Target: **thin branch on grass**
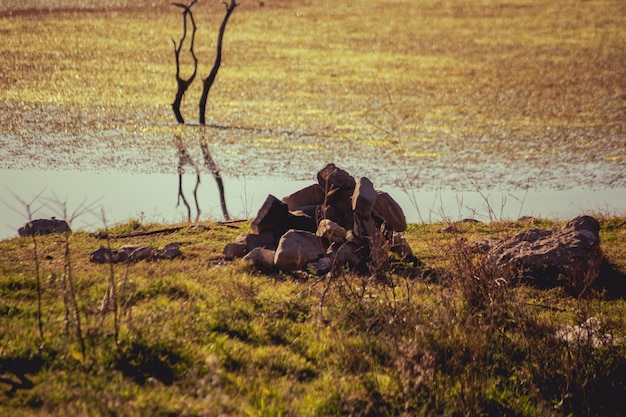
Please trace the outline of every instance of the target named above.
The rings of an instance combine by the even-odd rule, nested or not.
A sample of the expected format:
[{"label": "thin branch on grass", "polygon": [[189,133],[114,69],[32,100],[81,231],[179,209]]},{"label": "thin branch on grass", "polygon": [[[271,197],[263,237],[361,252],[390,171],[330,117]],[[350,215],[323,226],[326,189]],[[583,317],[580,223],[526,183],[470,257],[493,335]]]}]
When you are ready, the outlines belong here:
[{"label": "thin branch on grass", "polygon": [[92,236],[98,239],[119,239],[136,237],[145,236],[149,236],[159,234],[167,234],[174,233],[183,229],[184,229],[184,226],[179,226],[175,227],[172,227],[149,231],[134,232],[121,234],[114,234],[112,235],[108,233],[108,229],[104,232],[100,232],[92,234]]}]

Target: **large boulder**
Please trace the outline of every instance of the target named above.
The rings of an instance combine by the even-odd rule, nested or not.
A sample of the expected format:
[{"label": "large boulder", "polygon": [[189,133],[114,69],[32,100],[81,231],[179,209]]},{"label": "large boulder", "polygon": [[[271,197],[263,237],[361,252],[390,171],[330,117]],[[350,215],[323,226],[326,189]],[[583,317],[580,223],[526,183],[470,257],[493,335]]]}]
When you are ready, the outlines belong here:
[{"label": "large boulder", "polygon": [[252,222],[251,227],[254,234],[260,234],[267,231],[270,231],[280,235],[280,233],[276,233],[289,213],[288,205],[284,203],[272,195],[268,195],[265,201],[259,210],[256,217]]},{"label": "large boulder", "polygon": [[392,230],[398,232],[403,232],[407,230],[407,224],[405,214],[400,206],[388,193],[381,191],[377,191],[378,196],[373,209],[375,213],[377,213]]},{"label": "large boulder", "polygon": [[317,179],[320,186],[325,193],[329,193],[335,190],[340,190],[347,191],[351,194],[355,187],[356,181],[349,173],[342,169],[337,167],[334,163],[330,163],[317,173]]},{"label": "large boulder", "polygon": [[352,198],[352,209],[357,216],[364,217],[370,217],[377,201],[378,195],[371,181],[366,177],[361,177],[356,184]]},{"label": "large boulder", "polygon": [[291,229],[284,234],[280,240],[275,254],[274,263],[279,269],[286,271],[291,271],[298,270],[308,263],[316,260],[325,254],[326,248],[321,239],[311,232]]},{"label": "large boulder", "polygon": [[28,222],[18,228],[18,235],[22,237],[37,235],[44,235],[54,233],[60,233],[71,232],[69,224],[64,220],[59,220],[53,217],[49,219],[35,219]]},{"label": "large boulder", "polygon": [[600,226],[597,220],[590,216],[580,216],[569,221],[561,228],[550,230],[531,229],[520,233],[512,237],[497,240],[477,242],[475,246],[487,251],[488,260],[501,267],[509,267],[539,276],[546,271],[553,271],[557,274],[564,274],[567,278],[568,286],[580,293],[586,289],[597,279],[602,256],[600,248]]}]

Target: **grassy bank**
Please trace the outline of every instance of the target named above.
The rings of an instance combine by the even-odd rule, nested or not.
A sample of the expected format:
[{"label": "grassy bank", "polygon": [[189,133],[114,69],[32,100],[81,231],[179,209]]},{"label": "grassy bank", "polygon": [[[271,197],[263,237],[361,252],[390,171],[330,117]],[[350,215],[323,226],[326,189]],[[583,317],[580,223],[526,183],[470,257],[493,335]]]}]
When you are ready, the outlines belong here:
[{"label": "grassy bank", "polygon": [[[442,232],[443,224],[411,225],[405,236],[425,266],[421,271],[387,271],[384,281],[342,273],[332,280],[305,274],[264,276],[243,262],[226,263],[220,258],[223,245],[248,228],[249,224],[210,224],[203,228],[184,227],[176,233],[104,240],[82,233],[0,241],[0,413],[10,415],[468,415],[551,416],[624,415],[618,400],[624,393],[626,306],[623,296],[598,286],[579,299],[559,287],[541,290],[529,284],[496,285],[495,278],[511,278],[503,271],[494,271],[463,249],[467,242],[486,237],[510,235],[530,227],[553,228],[561,223],[539,220],[487,224],[460,224],[457,233]],[[143,244],[160,247],[169,242],[181,242],[184,258],[113,266],[89,263],[89,254],[101,245]],[[600,279],[623,278],[626,273],[626,218],[601,218],[602,249],[605,257]],[[589,338],[570,345],[554,337],[559,328],[581,324],[591,317],[598,318],[605,338],[598,342]],[[117,234],[162,228],[131,222],[108,231]],[[38,317],[38,298],[41,306],[41,332]]]}]

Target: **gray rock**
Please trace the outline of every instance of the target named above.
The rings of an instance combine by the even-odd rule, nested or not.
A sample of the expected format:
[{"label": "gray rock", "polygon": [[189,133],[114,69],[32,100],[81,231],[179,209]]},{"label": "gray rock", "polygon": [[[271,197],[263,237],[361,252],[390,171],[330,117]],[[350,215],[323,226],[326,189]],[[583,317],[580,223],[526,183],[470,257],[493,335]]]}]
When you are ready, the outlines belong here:
[{"label": "gray rock", "polygon": [[322,204],[324,201],[325,195],[324,191],[319,184],[314,184],[288,195],[281,200],[288,206],[290,212],[304,206],[314,206]]},{"label": "gray rock", "polygon": [[273,270],[275,266],[274,261],[275,255],[275,251],[273,250],[272,250],[259,247],[255,248],[243,257],[243,260],[251,262],[258,268],[266,271]]},{"label": "gray rock", "polygon": [[108,263],[112,262],[112,255],[111,250],[108,249],[102,246],[101,245],[98,249],[91,254],[89,260],[90,262],[99,263]]},{"label": "gray rock", "polygon": [[487,255],[489,260],[499,266],[508,266],[521,270],[533,272],[539,272],[548,268],[553,268],[569,277],[569,286],[579,292],[584,291],[597,278],[601,261],[600,240],[599,232],[601,227],[595,218],[588,216],[581,216],[571,220],[562,228],[551,230],[530,229],[511,237],[499,240],[481,241],[482,248],[487,247]]},{"label": "gray rock", "polygon": [[141,260],[148,260],[152,259],[154,254],[155,248],[147,246],[124,246],[120,249],[128,254],[128,261],[135,262]]},{"label": "gray rock", "polygon": [[37,235],[45,235],[53,233],[60,233],[71,232],[69,225],[65,220],[58,220],[53,217],[49,219],[34,219],[24,224],[18,228],[18,235],[22,237]]},{"label": "gray rock", "polygon": [[377,191],[377,199],[373,209],[393,231],[399,232],[403,232],[407,230],[407,224],[405,214],[400,206],[387,192]]},{"label": "gray rock", "polygon": [[254,220],[252,221],[251,228],[254,234],[260,234],[267,231],[276,232],[276,230],[281,228],[281,225],[288,214],[289,210],[287,205],[272,195],[268,195],[265,201],[259,210]]},{"label": "gray rock", "polygon": [[272,232],[268,231],[259,234],[245,234],[239,235],[236,239],[234,243],[242,243],[245,245],[245,249],[244,254],[249,252],[256,248],[260,247],[272,250],[276,248],[277,241]]},{"label": "gray rock", "polygon": [[102,246],[99,248],[90,255],[89,261],[96,263],[113,263],[126,262],[128,258],[127,252],[121,251],[111,250]]},{"label": "gray rock", "polygon": [[399,254],[402,259],[405,259],[413,257],[413,253],[410,246],[406,240],[400,233],[394,232],[390,244],[390,250],[395,253]]},{"label": "gray rock", "polygon": [[352,176],[347,172],[337,167],[334,163],[330,163],[317,173],[317,179],[320,186],[325,193],[331,192],[333,190],[344,190],[352,193],[355,187],[356,182]]},{"label": "gray rock", "polygon": [[180,249],[180,243],[174,242],[165,245],[165,246],[154,251],[153,256],[157,259],[165,259],[170,260],[174,259],[178,257],[182,257],[182,253]]},{"label": "gray rock", "polygon": [[378,194],[375,189],[371,181],[365,177],[361,177],[357,183],[352,197],[351,207],[355,214],[361,217],[370,217],[378,198]]},{"label": "gray rock", "polygon": [[306,269],[310,272],[319,276],[327,274],[331,270],[332,261],[330,257],[323,257],[315,261],[307,264]]},{"label": "gray rock", "polygon": [[247,253],[246,246],[245,242],[232,242],[228,243],[224,246],[223,253],[225,260],[233,260],[237,258],[241,258]]},{"label": "gray rock", "polygon": [[345,241],[347,232],[345,228],[342,227],[338,224],[329,219],[321,219],[317,227],[316,236],[326,238],[330,242],[341,242]]},{"label": "gray rock", "polygon": [[332,259],[332,263],[334,268],[339,268],[347,266],[351,268],[355,268],[361,265],[364,259],[362,255],[363,255],[363,248],[354,242],[349,241],[342,244],[336,251]]},{"label": "gray rock", "polygon": [[311,232],[291,229],[284,234],[279,241],[278,247],[275,254],[274,263],[280,269],[286,271],[292,271],[301,269],[308,263],[317,259],[325,253],[326,249],[321,239]]}]

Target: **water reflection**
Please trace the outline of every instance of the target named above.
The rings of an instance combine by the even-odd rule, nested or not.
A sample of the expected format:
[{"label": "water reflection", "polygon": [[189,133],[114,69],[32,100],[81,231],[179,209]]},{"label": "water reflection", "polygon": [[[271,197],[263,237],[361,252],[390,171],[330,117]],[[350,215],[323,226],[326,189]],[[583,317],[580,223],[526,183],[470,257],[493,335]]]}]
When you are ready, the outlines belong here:
[{"label": "water reflection", "polygon": [[[130,219],[137,219],[143,222],[156,222],[173,223],[186,221],[189,214],[185,207],[176,207],[171,195],[159,190],[173,190],[180,185],[172,172],[165,174],[156,173],[146,174],[118,172],[0,170],[0,239],[17,236],[17,228],[29,218],[8,190],[12,190],[22,199],[29,202],[43,191],[42,199],[58,197],[66,201],[71,211],[81,204],[98,202],[105,214],[109,225],[126,222]],[[402,207],[409,223],[434,222],[444,220],[454,221],[470,217],[483,221],[489,221],[490,211],[496,210],[497,217],[503,219],[515,219],[522,215],[565,220],[581,214],[605,214],[626,215],[626,188],[603,190],[529,190],[507,191],[483,190],[482,196],[479,192],[459,192],[447,189],[431,191],[418,190],[410,197],[402,190],[392,187],[383,187]],[[311,184],[316,180],[295,181],[276,177],[257,178],[231,177],[222,180],[226,193],[219,196],[212,184],[200,184],[197,191],[198,202],[203,212],[199,221],[222,219],[225,197],[229,203],[229,214],[239,219],[252,219],[269,193],[281,198]],[[101,210],[96,208],[93,215],[82,216],[70,225],[73,230],[96,230],[102,227]],[[47,218],[59,215],[56,211],[43,208],[36,213],[36,217]],[[197,182],[192,180],[187,186],[195,187]],[[190,146],[187,151],[199,150]],[[185,194],[191,196],[191,188]],[[200,160],[200,154],[194,158]]]},{"label": "water reflection", "polygon": [[[183,140],[180,136],[175,136],[175,145],[177,150],[178,162],[177,170],[178,178],[178,194],[177,207],[182,202],[186,207],[188,215],[188,221],[191,222],[191,208],[184,194],[183,187],[183,176],[185,172],[185,167],[190,167],[195,171],[196,182],[193,190],[193,194],[196,211],[194,222],[199,220],[201,212],[197,194],[201,181],[200,169],[191,156]],[[206,139],[203,134],[200,140],[200,148],[202,153],[204,165],[211,173],[217,184],[219,193],[221,210],[225,220],[231,220],[226,206],[224,185],[219,168],[212,157],[209,151]]]}]

